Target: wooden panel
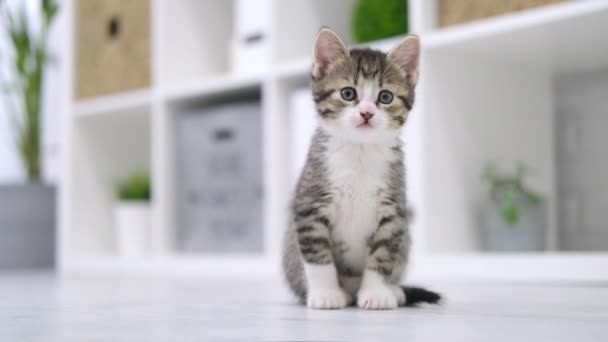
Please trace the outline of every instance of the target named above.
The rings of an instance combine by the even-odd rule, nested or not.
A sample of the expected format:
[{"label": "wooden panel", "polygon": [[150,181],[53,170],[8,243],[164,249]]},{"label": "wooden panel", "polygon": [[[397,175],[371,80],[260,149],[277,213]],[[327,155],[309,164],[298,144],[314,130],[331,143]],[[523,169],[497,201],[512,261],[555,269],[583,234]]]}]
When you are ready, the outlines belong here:
[{"label": "wooden panel", "polygon": [[438,25],[442,27],[468,22],[480,19],[524,10],[536,7],[568,1],[566,0],[494,0],[490,1],[486,0],[439,0],[439,6]]},{"label": "wooden panel", "polygon": [[149,87],[150,83],[150,7],[149,0],[78,0],[76,8],[76,73],[75,94],[78,99]]}]

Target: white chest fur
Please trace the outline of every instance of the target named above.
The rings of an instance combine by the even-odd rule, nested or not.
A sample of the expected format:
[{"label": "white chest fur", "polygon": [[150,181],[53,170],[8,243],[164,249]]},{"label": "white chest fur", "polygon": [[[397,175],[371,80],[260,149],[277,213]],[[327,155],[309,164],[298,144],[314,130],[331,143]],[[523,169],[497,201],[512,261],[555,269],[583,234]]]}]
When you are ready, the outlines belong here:
[{"label": "white chest fur", "polygon": [[342,244],[341,248],[344,252],[342,256],[344,262],[352,269],[358,272],[362,272],[365,266],[367,253],[366,243],[368,238],[377,228],[377,216],[379,201],[379,190],[385,187],[387,169],[391,156],[390,149],[384,145],[366,145],[340,144],[336,142],[328,146],[328,167],[330,181],[334,198],[334,205],[332,215],[334,227],[332,239],[336,242]]}]

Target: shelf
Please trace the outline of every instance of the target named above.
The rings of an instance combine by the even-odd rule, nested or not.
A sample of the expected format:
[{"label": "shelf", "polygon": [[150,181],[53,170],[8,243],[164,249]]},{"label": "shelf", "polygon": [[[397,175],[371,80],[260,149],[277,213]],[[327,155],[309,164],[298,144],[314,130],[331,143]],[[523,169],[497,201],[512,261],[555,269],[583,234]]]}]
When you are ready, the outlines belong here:
[{"label": "shelf", "polygon": [[[282,63],[272,72],[281,80],[309,80],[312,65],[312,61],[310,57],[300,57]],[[363,48],[368,47],[386,52],[390,50],[395,44],[401,40],[404,36],[399,36],[351,46],[354,48]]]},{"label": "shelf", "polygon": [[292,60],[288,62],[285,62],[280,65],[274,70],[274,74],[281,80],[303,79],[305,78],[310,79],[310,75],[312,62],[310,58],[306,57]]},{"label": "shelf", "polygon": [[513,63],[527,64],[534,63],[540,67],[555,71],[567,71],[583,67],[591,69],[608,66],[608,46],[605,42],[604,33],[608,31],[608,2],[600,1],[577,1],[564,4],[543,7],[522,12],[436,30],[422,35],[423,49],[427,52],[449,58],[467,58],[499,61],[504,64]]},{"label": "shelf", "polygon": [[[478,279],[534,282],[553,281],[571,281],[602,282],[608,280],[608,274],[603,272],[608,261],[608,254],[596,253],[469,253],[471,254],[430,255],[416,256],[408,279],[454,279],[469,280]],[[263,256],[203,256],[195,257],[178,255],[143,259],[124,259],[116,257],[72,257],[62,265],[62,270],[72,273],[114,274],[121,273],[135,275],[176,276],[249,276],[256,277],[279,276],[279,270],[274,259]],[[565,277],[564,266],[569,270]]]},{"label": "shelf", "polygon": [[132,275],[181,276],[235,276],[239,277],[246,276],[257,277],[278,276],[278,269],[274,260],[263,255],[257,256],[186,256],[177,255],[171,256],[144,258],[135,258],[125,259],[118,257],[105,256],[95,257],[74,257],[66,260],[62,270],[72,273],[114,274],[123,273]]},{"label": "shelf", "polygon": [[105,96],[89,99],[77,101],[74,106],[74,113],[75,117],[94,117],[135,112],[148,112],[152,102],[152,92],[149,88],[148,89],[140,90]]},{"label": "shelf", "polygon": [[199,81],[186,82],[174,87],[170,88],[163,92],[164,97],[171,102],[187,100],[221,98],[226,96],[226,94],[236,95],[244,93],[249,93],[253,90],[261,88],[262,78],[260,75],[225,75],[209,78]]},{"label": "shelf", "polygon": [[608,253],[580,253],[556,252],[516,253],[473,253],[451,254],[427,254],[417,257],[412,264],[412,272],[411,277],[415,279],[445,278],[454,279],[476,279],[522,281],[528,282],[565,281],[604,282],[608,280],[608,274],[605,270],[608,263]]}]

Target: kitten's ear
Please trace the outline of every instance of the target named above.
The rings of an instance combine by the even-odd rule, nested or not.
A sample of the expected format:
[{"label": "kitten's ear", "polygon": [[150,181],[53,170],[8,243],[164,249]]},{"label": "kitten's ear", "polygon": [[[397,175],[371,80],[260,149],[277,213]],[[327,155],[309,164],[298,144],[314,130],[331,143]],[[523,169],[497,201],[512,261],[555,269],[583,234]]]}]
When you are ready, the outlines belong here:
[{"label": "kitten's ear", "polygon": [[412,84],[415,84],[418,78],[418,74],[420,54],[420,42],[418,36],[414,35],[408,35],[389,51],[388,58],[397,64],[409,79],[411,80]]},{"label": "kitten's ear", "polygon": [[332,63],[339,59],[347,56],[347,49],[336,33],[328,28],[322,28],[316,36],[314,44],[314,60],[312,73],[314,78],[321,78],[325,76],[329,69]]}]

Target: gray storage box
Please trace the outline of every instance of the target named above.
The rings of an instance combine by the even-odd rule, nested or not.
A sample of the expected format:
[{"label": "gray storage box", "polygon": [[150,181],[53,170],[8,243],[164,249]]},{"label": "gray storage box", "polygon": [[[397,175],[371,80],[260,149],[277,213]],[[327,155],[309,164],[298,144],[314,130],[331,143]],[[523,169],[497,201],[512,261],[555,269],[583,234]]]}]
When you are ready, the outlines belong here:
[{"label": "gray storage box", "polygon": [[222,105],[187,111],[179,114],[176,127],[177,151],[178,216],[179,224],[178,243],[181,250],[187,252],[224,253],[261,252],[263,247],[262,205],[261,111],[259,102],[247,102]]}]

